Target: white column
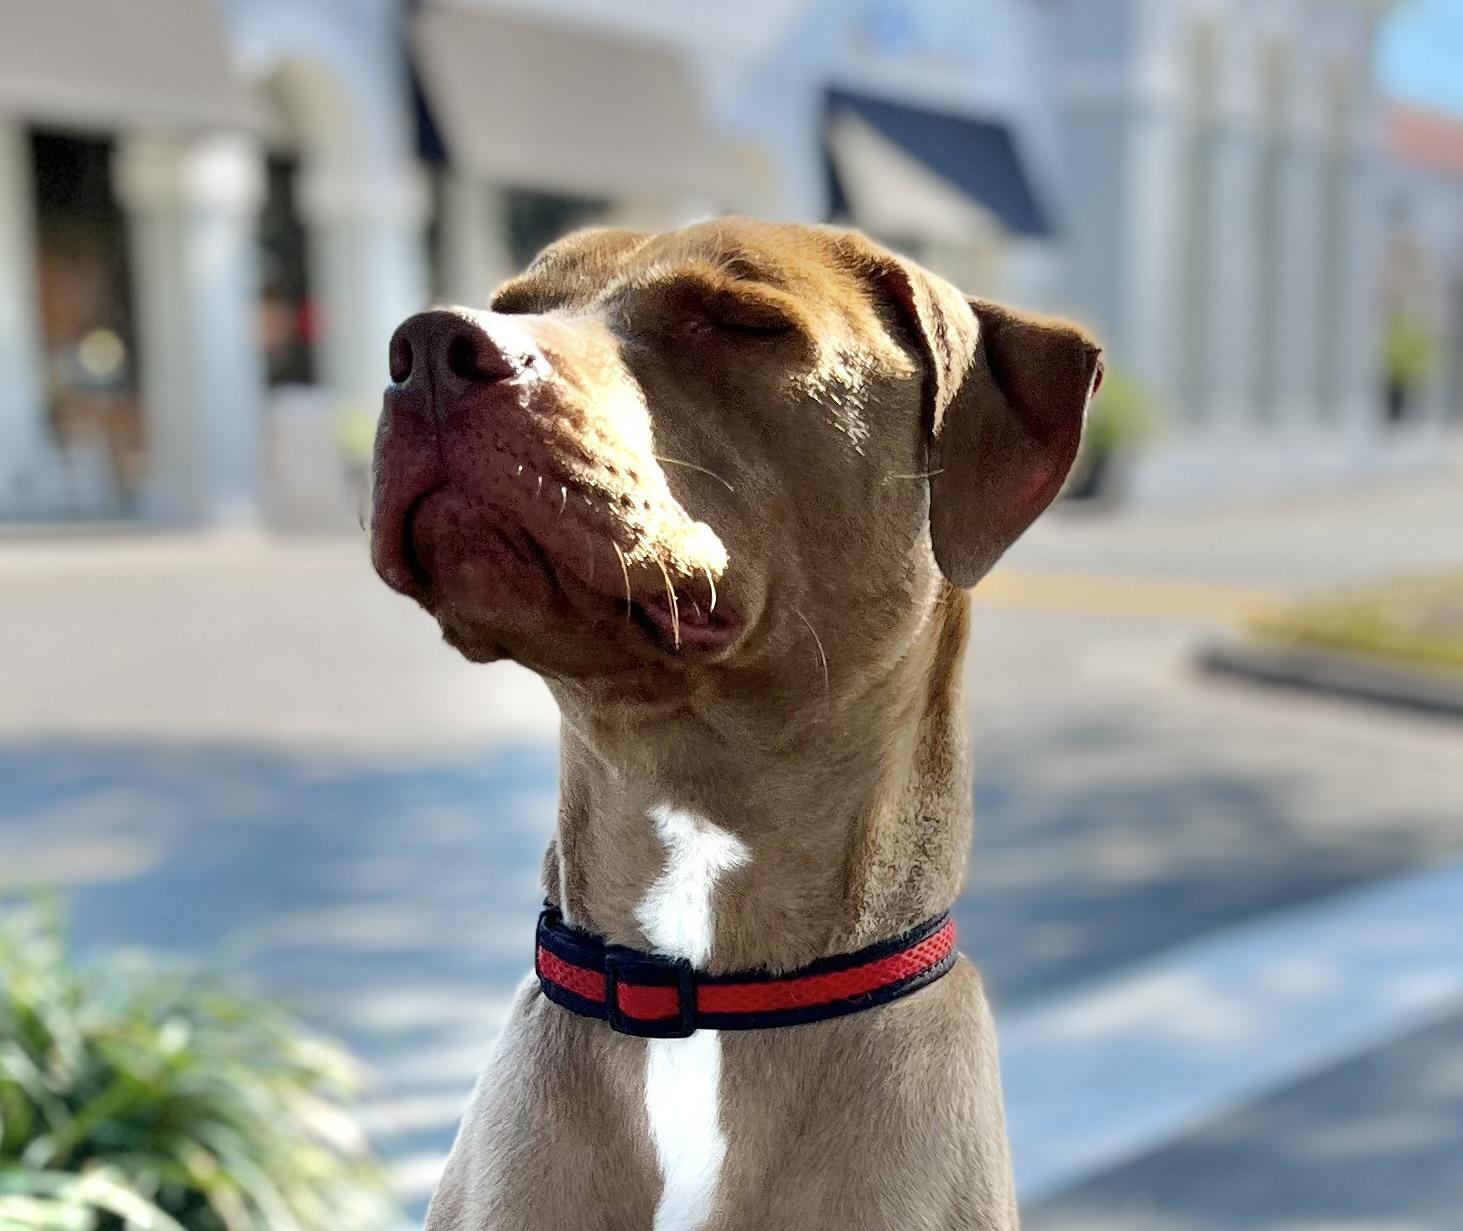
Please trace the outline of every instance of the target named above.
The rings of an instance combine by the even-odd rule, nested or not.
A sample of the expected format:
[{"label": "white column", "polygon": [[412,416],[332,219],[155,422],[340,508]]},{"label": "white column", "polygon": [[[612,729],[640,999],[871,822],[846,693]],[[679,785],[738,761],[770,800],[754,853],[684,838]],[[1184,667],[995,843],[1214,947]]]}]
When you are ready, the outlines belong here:
[{"label": "white column", "polygon": [[319,353],[321,378],[330,392],[336,417],[377,416],[381,394],[388,380],[387,347],[391,334],[403,318],[427,304],[427,286],[423,234],[426,205],[426,188],[419,175],[394,168],[377,171],[352,167],[320,155],[302,169],[298,206],[308,232],[312,281],[323,324]]},{"label": "white column", "polygon": [[1203,420],[1222,430],[1244,427],[1254,416],[1256,380],[1255,320],[1258,277],[1257,199],[1260,146],[1251,128],[1233,121],[1213,134],[1213,202],[1207,213],[1211,225],[1207,241],[1212,249],[1206,264],[1212,283],[1209,319],[1211,343],[1207,385],[1209,402]]},{"label": "white column", "polygon": [[1255,194],[1256,217],[1255,296],[1251,313],[1252,344],[1254,367],[1253,395],[1255,418],[1269,426],[1278,418],[1282,337],[1278,336],[1282,309],[1286,233],[1282,137],[1272,126],[1280,121],[1277,113],[1260,139]]},{"label": "white column", "polygon": [[0,516],[38,511],[32,489],[54,462],[44,419],[44,386],[41,341],[39,336],[33,171],[25,128],[10,118],[0,116],[0,374]]},{"label": "white column", "polygon": [[1379,186],[1381,167],[1365,147],[1350,151],[1342,178],[1343,195],[1335,248],[1341,263],[1335,274],[1336,303],[1332,316],[1337,331],[1329,349],[1336,364],[1328,382],[1336,403],[1328,412],[1338,432],[1361,448],[1379,433],[1383,377],[1381,367],[1381,296],[1379,287],[1385,240],[1385,206]]},{"label": "white column", "polygon": [[824,161],[823,94],[809,85],[816,78],[798,75],[791,82],[781,77],[751,105],[747,132],[756,134],[756,139],[730,143],[727,153],[730,163],[722,176],[727,205],[734,210],[777,219],[820,221],[826,219],[829,203]]},{"label": "white column", "polygon": [[1320,422],[1318,375],[1321,359],[1321,312],[1323,247],[1324,162],[1320,148],[1313,134],[1291,136],[1282,156],[1280,171],[1282,216],[1280,224],[1276,372],[1276,419],[1279,424],[1303,431]]},{"label": "white column", "polygon": [[1193,411],[1186,401],[1189,377],[1183,361],[1185,313],[1186,274],[1191,264],[1191,219],[1187,217],[1185,185],[1188,128],[1182,119],[1150,100],[1136,100],[1126,133],[1127,177],[1123,192],[1122,243],[1112,255],[1124,266],[1111,272],[1124,293],[1116,341],[1137,376],[1160,406],[1182,413]]},{"label": "white column", "polygon": [[1442,412],[1444,428],[1453,431],[1463,428],[1463,237],[1455,234],[1451,239],[1447,249],[1446,282],[1446,332],[1443,339],[1445,378],[1445,392]]},{"label": "white column", "polygon": [[514,271],[509,243],[506,195],[498,186],[489,185],[458,171],[445,171],[442,186],[438,264],[440,295],[446,302],[484,308],[493,290]]},{"label": "white column", "polygon": [[1418,391],[1415,420],[1419,426],[1436,431],[1447,421],[1450,387],[1450,369],[1455,359],[1448,353],[1457,336],[1454,319],[1455,301],[1455,259],[1458,225],[1458,211],[1455,202],[1440,198],[1423,209],[1419,222],[1419,235],[1430,264],[1426,301],[1424,305],[1424,324],[1432,335],[1431,363]]},{"label": "white column", "polygon": [[262,163],[257,148],[246,137],[222,136],[192,141],[178,137],[145,136],[125,139],[118,148],[115,170],[118,197],[128,215],[148,453],[146,512],[155,519],[192,524],[249,523],[259,513],[263,388],[262,358],[256,333],[257,261],[256,217],[263,193]]},{"label": "white column", "polygon": [[1215,248],[1216,214],[1223,208],[1216,192],[1221,128],[1215,118],[1203,117],[1188,130],[1188,150],[1183,164],[1180,230],[1183,237],[1174,269],[1181,282],[1174,308],[1179,330],[1177,386],[1183,411],[1195,425],[1211,428],[1217,363],[1213,348],[1216,317],[1217,252]]}]

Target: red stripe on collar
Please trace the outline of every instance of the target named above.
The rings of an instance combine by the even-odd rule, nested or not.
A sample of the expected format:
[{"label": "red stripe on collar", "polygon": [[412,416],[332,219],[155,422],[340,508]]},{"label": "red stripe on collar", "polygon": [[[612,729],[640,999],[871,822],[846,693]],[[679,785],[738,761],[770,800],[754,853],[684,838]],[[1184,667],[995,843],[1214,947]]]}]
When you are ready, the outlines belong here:
[{"label": "red stripe on collar", "polygon": [[947,972],[956,960],[955,925],[947,912],[896,938],[844,955],[823,959],[782,976],[756,971],[706,976],[682,961],[609,944],[564,922],[558,909],[549,906],[539,918],[535,970],[546,998],[574,1013],[603,1020],[620,1033],[643,1037],[684,1037],[701,1028],[724,1030],[762,1029],[818,1021],[873,1008],[914,992]]}]

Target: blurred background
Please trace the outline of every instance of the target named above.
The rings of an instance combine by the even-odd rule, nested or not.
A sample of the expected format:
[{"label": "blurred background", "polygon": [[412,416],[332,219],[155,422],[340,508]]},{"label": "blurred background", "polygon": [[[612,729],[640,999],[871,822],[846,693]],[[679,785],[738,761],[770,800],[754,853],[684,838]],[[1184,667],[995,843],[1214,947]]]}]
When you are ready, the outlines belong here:
[{"label": "blurred background", "polygon": [[[528,960],[539,860],[554,819],[556,714],[543,687],[514,667],[471,668],[439,644],[432,622],[371,576],[359,527],[390,331],[431,301],[476,303],[557,234],[595,222],[659,229],[728,211],[856,225],[981,295],[1080,318],[1107,344],[1110,372],[1067,496],[978,591],[969,691],[977,754],[977,837],[958,920],[998,1006],[1018,1181],[1033,1229],[1456,1231],[1463,1203],[1463,364],[1463,0],[348,0],[0,0],[0,892],[49,889],[65,909],[81,974],[18,897],[0,951],[0,1227],[88,1226],[55,1211],[68,1200],[104,1229],[123,1226],[128,1191],[195,1228],[312,1227],[308,1195],[249,1205],[275,1158],[243,1154],[227,1201],[214,1146],[147,1140],[166,1164],[137,1174],[134,1133],[161,1123],[136,1092],[233,1043],[205,1023],[268,1019],[265,1004],[106,998],[100,972],[137,953],[155,971],[187,959],[291,1009],[270,1047],[300,1029],[340,1036],[362,1066],[355,1086],[310,1068],[305,1084],[336,1111],[299,1129],[354,1182],[366,1141],[404,1218],[419,1218],[471,1084]],[[65,1022],[95,1012],[98,1071],[118,1076],[110,1037],[140,1038],[131,1127],[99,1132],[78,1055],[57,1062]],[[249,1049],[234,1085],[269,1066]]]}]

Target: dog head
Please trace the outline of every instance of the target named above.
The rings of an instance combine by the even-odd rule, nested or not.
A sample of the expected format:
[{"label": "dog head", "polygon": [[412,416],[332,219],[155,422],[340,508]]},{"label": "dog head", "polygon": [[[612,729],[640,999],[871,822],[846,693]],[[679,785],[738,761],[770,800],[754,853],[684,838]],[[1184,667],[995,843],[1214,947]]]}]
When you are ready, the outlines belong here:
[{"label": "dog head", "polygon": [[411,317],[395,333],[374,462],[373,560],[383,579],[435,615],[447,640],[474,661],[512,657],[556,681],[603,679],[660,692],[766,676],[822,690],[829,671],[861,670],[908,645],[947,586],[971,587],[1057,494],[1077,450],[1085,408],[1101,374],[1098,348],[1079,330],[977,301],[851,231],[722,219],[659,236],[599,229],[555,243],[495,295],[487,312],[445,308]]}]

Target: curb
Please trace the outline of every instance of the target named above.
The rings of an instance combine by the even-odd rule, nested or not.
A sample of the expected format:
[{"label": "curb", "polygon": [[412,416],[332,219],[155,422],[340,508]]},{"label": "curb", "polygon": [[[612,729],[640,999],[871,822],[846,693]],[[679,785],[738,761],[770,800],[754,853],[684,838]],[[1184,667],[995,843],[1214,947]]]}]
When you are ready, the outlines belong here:
[{"label": "curb", "polygon": [[1205,672],[1241,678],[1253,683],[1308,691],[1431,715],[1463,720],[1463,674],[1442,668],[1430,669],[1336,650],[1254,641],[1224,641],[1205,646],[1197,655],[1198,666]]}]

